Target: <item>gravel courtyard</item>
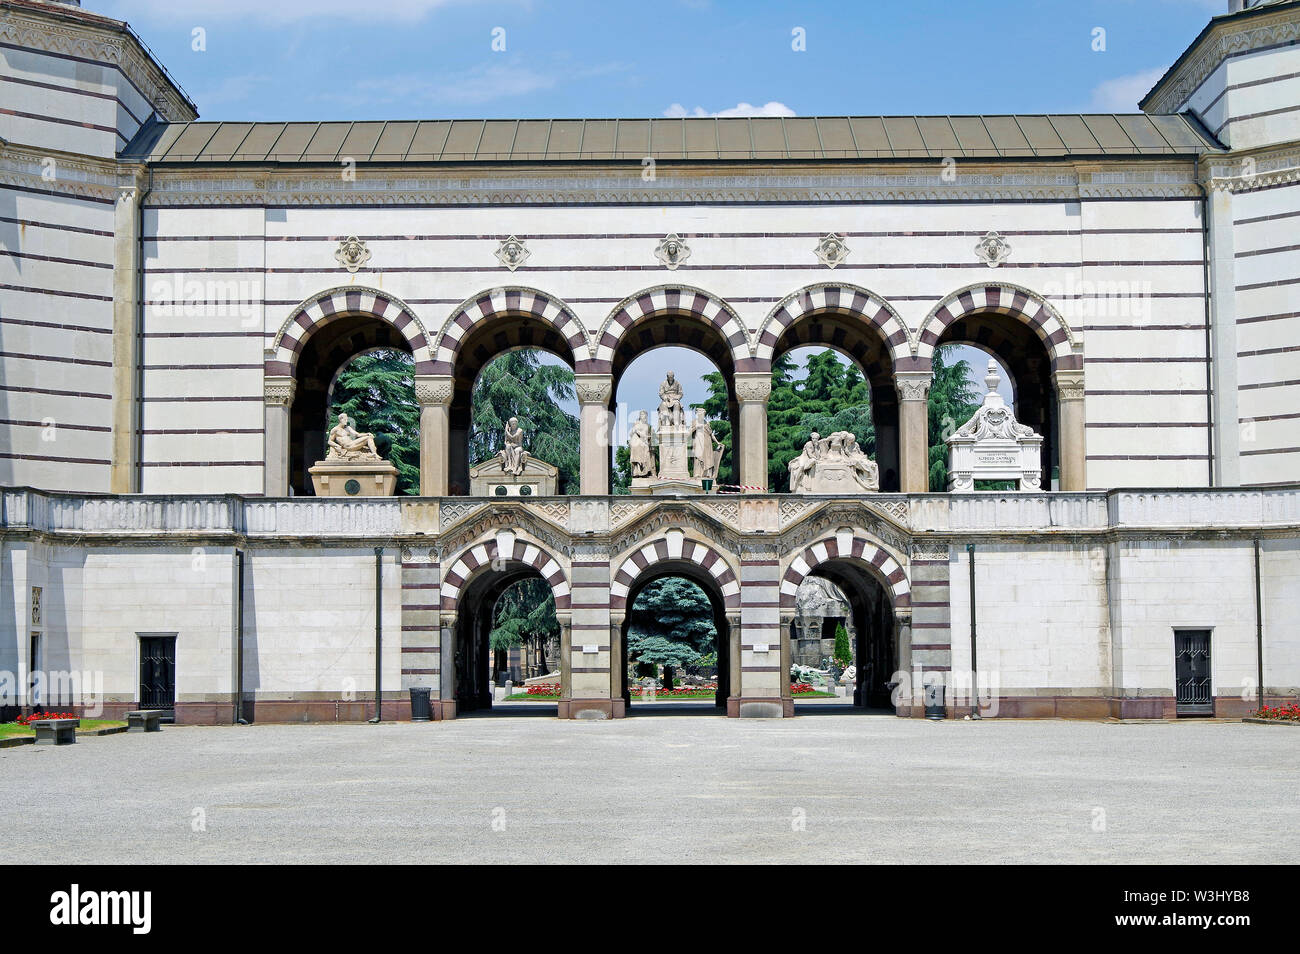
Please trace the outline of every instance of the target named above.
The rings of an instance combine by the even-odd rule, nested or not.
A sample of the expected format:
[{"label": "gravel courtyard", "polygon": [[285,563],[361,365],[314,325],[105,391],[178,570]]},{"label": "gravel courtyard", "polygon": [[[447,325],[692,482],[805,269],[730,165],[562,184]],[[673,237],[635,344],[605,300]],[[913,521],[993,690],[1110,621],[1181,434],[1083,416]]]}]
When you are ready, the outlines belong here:
[{"label": "gravel courtyard", "polygon": [[714,717],[642,716],[610,723],[498,716],[430,724],[167,727],[160,733],[83,739],[74,746],[0,749],[0,837],[10,863],[318,862],[981,862],[1290,862],[1300,848],[1300,806],[1292,794],[1300,769],[1300,729],[1218,722],[1102,723],[1051,721],[928,722],[881,716],[819,714],[786,721],[740,721]]}]

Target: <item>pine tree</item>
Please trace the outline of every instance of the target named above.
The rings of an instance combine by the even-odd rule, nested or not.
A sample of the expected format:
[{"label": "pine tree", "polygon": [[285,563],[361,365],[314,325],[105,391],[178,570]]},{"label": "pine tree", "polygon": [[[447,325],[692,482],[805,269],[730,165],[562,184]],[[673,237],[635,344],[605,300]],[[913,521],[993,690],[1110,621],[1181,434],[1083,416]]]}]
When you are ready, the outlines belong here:
[{"label": "pine tree", "polygon": [[953,356],[954,345],[945,345],[935,350],[932,364],[934,376],[928,398],[929,459],[929,489],[933,492],[947,491],[948,449],[946,439],[969,419],[979,407],[979,396],[969,381],[970,367],[965,359],[947,363]]},{"label": "pine tree", "polygon": [[532,455],[560,469],[560,493],[576,493],[579,487],[580,429],[578,418],[561,407],[559,402],[576,401],[573,371],[567,367],[542,363],[535,350],[519,350],[500,355],[484,367],[474,388],[469,451],[471,465],[493,458],[504,444],[504,428],[510,417],[516,417],[526,436],[525,447]]},{"label": "pine tree", "polygon": [[669,576],[652,581],[639,593],[628,614],[628,661],[664,667],[664,688],[672,688],[673,668],[697,664],[703,654],[715,650],[717,637],[711,601],[699,586],[686,578]]},{"label": "pine tree", "polygon": [[836,629],[833,657],[841,667],[846,668],[852,663],[853,657],[847,632],[844,623],[839,623]]},{"label": "pine tree", "polygon": [[419,463],[420,409],[414,392],[414,361],[409,353],[395,349],[380,349],[357,355],[345,364],[337,376],[331,397],[329,429],[336,425],[339,413],[347,413],[358,431],[374,433],[377,450],[397,468],[396,492],[400,494],[419,494]]},{"label": "pine tree", "polygon": [[521,581],[509,587],[499,598],[494,609],[494,625],[489,634],[489,647],[495,654],[494,668],[498,673],[506,670],[508,649],[532,642],[541,655],[547,642],[559,636],[559,627],[552,590],[544,581],[536,576]]}]

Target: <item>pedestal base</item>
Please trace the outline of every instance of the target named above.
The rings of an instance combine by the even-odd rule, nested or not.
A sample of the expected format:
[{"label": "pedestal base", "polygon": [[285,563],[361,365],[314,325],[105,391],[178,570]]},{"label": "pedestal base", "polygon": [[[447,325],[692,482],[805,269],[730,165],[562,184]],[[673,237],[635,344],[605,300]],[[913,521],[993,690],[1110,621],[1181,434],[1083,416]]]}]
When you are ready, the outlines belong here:
[{"label": "pedestal base", "polygon": [[316,497],[393,496],[396,484],[397,468],[387,461],[361,461],[328,460],[319,462],[309,469]]},{"label": "pedestal base", "polygon": [[630,493],[634,495],[693,494],[704,494],[701,481],[692,478],[680,479],[648,478],[632,478],[630,485]]}]

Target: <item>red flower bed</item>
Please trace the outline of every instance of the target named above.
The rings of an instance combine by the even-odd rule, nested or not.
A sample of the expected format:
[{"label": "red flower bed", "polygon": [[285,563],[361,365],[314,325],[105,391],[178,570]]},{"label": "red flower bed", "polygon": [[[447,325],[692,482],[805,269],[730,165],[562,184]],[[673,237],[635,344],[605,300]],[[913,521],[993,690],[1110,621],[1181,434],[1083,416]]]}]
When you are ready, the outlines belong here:
[{"label": "red flower bed", "polygon": [[806,683],[793,683],[791,686],[791,695],[809,694],[820,691],[816,686]]},{"label": "red flower bed", "polygon": [[1258,718],[1271,719],[1285,721],[1300,721],[1300,704],[1294,703],[1284,706],[1264,706],[1253,715]]},{"label": "red flower bed", "polygon": [[706,684],[699,686],[683,686],[670,689],[641,689],[641,695],[672,696],[682,696],[710,694],[716,693],[717,688],[716,684]]},{"label": "red flower bed", "polygon": [[561,692],[561,686],[557,684],[537,684],[526,687],[526,694],[532,696],[559,696]]},{"label": "red flower bed", "polygon": [[15,721],[20,725],[29,725],[32,721],[36,721],[48,719],[79,719],[74,713],[68,712],[64,713],[33,713],[27,716],[19,715]]}]

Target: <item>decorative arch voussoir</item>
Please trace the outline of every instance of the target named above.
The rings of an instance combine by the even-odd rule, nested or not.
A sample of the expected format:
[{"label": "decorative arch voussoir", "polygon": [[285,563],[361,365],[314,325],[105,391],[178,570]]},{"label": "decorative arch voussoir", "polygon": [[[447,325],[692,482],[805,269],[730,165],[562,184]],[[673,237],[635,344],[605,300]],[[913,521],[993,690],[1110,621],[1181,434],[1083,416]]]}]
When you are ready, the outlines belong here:
[{"label": "decorative arch voussoir", "polygon": [[864,535],[864,531],[854,530],[830,535],[814,542],[793,558],[784,573],[780,587],[780,605],[783,610],[796,608],[796,599],[799,586],[819,565],[832,560],[846,559],[868,567],[887,590],[895,610],[910,607],[910,583],[906,571],[892,555]]},{"label": "decorative arch voussoir", "polygon": [[895,309],[883,298],[870,290],[848,283],[819,283],[798,289],[777,303],[763,320],[755,340],[755,356],[758,366],[755,370],[770,370],[776,346],[785,330],[806,316],[814,314],[842,314],[856,316],[875,329],[882,339],[895,368],[911,360],[913,353],[913,342],[905,323]]},{"label": "decorative arch voussoir", "polygon": [[594,341],[591,367],[591,373],[608,373],[612,370],[614,357],[626,334],[636,323],[645,319],[671,314],[690,315],[710,325],[725,343],[737,372],[758,370],[752,352],[749,334],[738,314],[722,299],[704,290],[684,285],[663,285],[641,291],[623,300],[609,314]]},{"label": "decorative arch voussoir", "polygon": [[441,607],[444,612],[457,612],[460,596],[468,582],[485,567],[507,562],[520,562],[535,568],[551,588],[557,611],[569,610],[571,606],[571,585],[560,561],[539,544],[512,534],[498,534],[495,538],[470,545],[443,564],[447,567],[441,583]]},{"label": "decorative arch voussoir", "polygon": [[307,341],[316,330],[343,316],[366,315],[388,322],[403,336],[414,358],[416,375],[433,373],[433,357],[427,333],[420,319],[402,300],[380,289],[352,285],[333,288],[313,295],[294,308],[281,326],[267,351],[264,367],[265,375],[291,377],[295,374],[298,357]]},{"label": "decorative arch voussoir", "polygon": [[727,609],[738,609],[740,605],[740,581],[735,571],[721,554],[706,543],[671,533],[665,537],[645,543],[625,558],[613,575],[610,591],[610,605],[612,609],[626,610],[628,595],[639,579],[656,564],[669,561],[694,563],[715,581]]},{"label": "decorative arch voussoir", "polygon": [[433,352],[433,374],[453,374],[463,343],[473,331],[494,320],[511,317],[528,316],[552,327],[567,343],[573,365],[578,373],[590,373],[591,348],[585,328],[569,306],[560,299],[540,290],[519,286],[489,289],[472,296],[454,309],[439,332]]},{"label": "decorative arch voussoir", "polygon": [[1083,359],[1078,338],[1061,315],[1045,298],[1026,288],[1005,283],[982,283],[961,289],[947,296],[932,310],[923,323],[917,338],[916,359],[928,368],[944,332],[950,325],[969,316],[992,313],[1009,316],[1022,322],[1033,330],[1047,350],[1054,370],[1081,369]]}]

